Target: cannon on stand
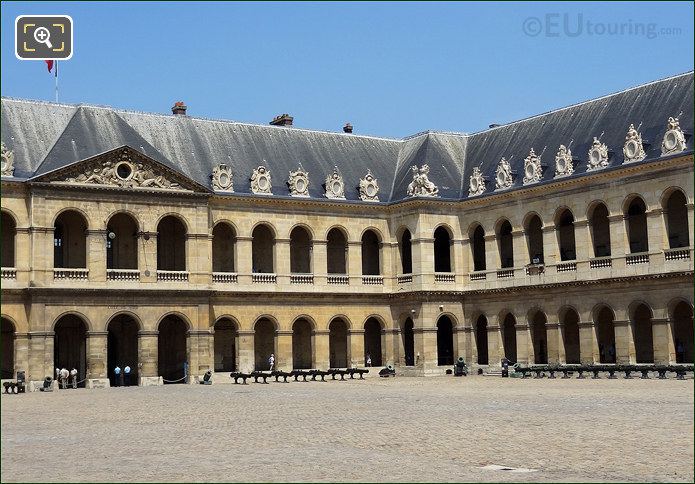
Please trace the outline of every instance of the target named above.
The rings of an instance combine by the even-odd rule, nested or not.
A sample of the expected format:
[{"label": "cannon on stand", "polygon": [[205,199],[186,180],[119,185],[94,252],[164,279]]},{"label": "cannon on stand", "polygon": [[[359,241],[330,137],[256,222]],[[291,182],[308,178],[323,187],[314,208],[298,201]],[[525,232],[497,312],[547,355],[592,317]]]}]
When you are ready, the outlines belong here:
[{"label": "cannon on stand", "polygon": [[456,362],[454,368],[454,376],[467,376],[468,374],[468,369],[465,363],[465,361],[463,357],[459,357]]}]

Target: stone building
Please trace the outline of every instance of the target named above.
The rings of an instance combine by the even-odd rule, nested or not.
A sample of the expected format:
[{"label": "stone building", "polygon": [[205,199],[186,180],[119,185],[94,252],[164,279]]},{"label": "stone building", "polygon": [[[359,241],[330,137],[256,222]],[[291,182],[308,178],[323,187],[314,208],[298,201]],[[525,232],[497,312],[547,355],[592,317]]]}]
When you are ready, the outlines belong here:
[{"label": "stone building", "polygon": [[424,132],[400,140],[356,135],[349,124],[340,133],[296,129],[290,115],[277,116],[268,126],[190,117],[183,102],[174,104],[172,116],[96,107],[2,98],[2,378],[22,368],[34,382],[54,373],[54,366],[76,367],[88,387],[107,384],[115,364],[132,366],[141,385],[180,380],[187,362],[191,374],[265,368],[272,352],[280,369],[363,366],[368,354],[374,366],[393,364],[402,374],[440,374],[460,355],[472,366],[499,366],[503,355],[517,362],[693,362],[693,76],[691,72],[473,134]]}]

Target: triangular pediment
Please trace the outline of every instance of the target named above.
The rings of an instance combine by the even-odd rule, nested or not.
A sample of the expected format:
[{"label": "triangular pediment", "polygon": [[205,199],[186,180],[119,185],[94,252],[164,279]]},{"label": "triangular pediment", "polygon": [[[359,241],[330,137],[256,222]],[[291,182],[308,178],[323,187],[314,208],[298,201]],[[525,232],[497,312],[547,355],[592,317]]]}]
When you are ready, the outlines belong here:
[{"label": "triangular pediment", "polygon": [[35,182],[140,190],[162,190],[200,192],[209,192],[209,190],[181,173],[167,166],[128,146],[123,146],[118,148],[72,164],[37,177],[31,180]]}]

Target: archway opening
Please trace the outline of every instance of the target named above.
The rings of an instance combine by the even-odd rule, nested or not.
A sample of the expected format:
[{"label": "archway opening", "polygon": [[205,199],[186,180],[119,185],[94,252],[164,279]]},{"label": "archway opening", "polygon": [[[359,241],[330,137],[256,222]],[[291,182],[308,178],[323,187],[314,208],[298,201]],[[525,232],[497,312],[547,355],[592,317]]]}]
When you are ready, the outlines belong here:
[{"label": "archway opening", "polygon": [[382,328],[380,322],[375,318],[369,318],[366,322],[364,326],[365,331],[364,336],[365,362],[367,361],[367,357],[371,357],[372,366],[376,367],[383,365],[382,356]]},{"label": "archway opening", "polygon": [[307,230],[303,227],[295,227],[290,234],[290,269],[291,273],[300,274],[306,274],[311,273],[311,261],[312,241],[311,236]]},{"label": "archway opening", "polygon": [[312,327],[310,322],[305,319],[299,319],[294,323],[292,328],[293,332],[292,337],[293,365],[293,369],[309,369],[313,367],[312,362]]},{"label": "archway opening", "polygon": [[236,371],[237,367],[237,362],[236,358],[238,331],[235,322],[228,318],[222,318],[215,323],[214,328],[214,372],[227,372]]},{"label": "archway opening", "polygon": [[187,335],[188,327],[185,321],[179,317],[174,315],[169,315],[162,320],[159,325],[158,346],[158,366],[159,374],[165,380],[164,383],[185,383],[184,377],[191,373],[187,368],[188,363],[187,346]]},{"label": "archway opening", "polygon": [[513,315],[510,313],[506,315],[503,321],[502,328],[504,354],[506,359],[513,363],[517,361],[516,325],[516,321]]},{"label": "archway opening", "polygon": [[186,271],[186,227],[180,219],[174,216],[165,216],[159,223],[157,227],[157,269],[165,271]]},{"label": "archway opening", "polygon": [[448,230],[445,227],[441,226],[434,231],[434,248],[435,268],[435,272],[449,273],[452,272],[452,266],[451,262],[452,258],[452,238]]},{"label": "archway opening", "polygon": [[604,203],[598,203],[593,209],[589,217],[590,223],[590,231],[594,253],[594,257],[607,257],[611,255],[610,229],[610,225],[608,217],[608,210]]},{"label": "archway opening", "polygon": [[[255,370],[270,370],[269,356],[276,353],[276,326],[269,318],[263,318],[256,322],[254,329],[254,344]],[[275,363],[277,368],[277,357]]]},{"label": "archway opening", "polygon": [[693,364],[694,360],[694,353],[693,349],[694,341],[693,310],[691,306],[682,300],[675,306],[672,317],[673,321],[673,332],[674,346],[676,354],[676,362]]},{"label": "archway opening", "polygon": [[484,315],[480,315],[477,320],[475,330],[476,342],[477,356],[478,354],[477,363],[480,365],[489,365],[488,348],[488,325],[486,317]]},{"label": "archway opening", "polygon": [[139,326],[136,320],[130,315],[123,314],[117,316],[110,321],[108,325],[107,348],[107,372],[111,386],[117,386],[116,376],[113,371],[117,365],[123,373],[126,366],[131,368],[128,385],[136,385],[139,380],[138,369],[138,336]]},{"label": "archway opening", "polygon": [[2,210],[0,222],[0,232],[2,233],[1,262],[1,266],[9,268],[15,267],[15,250],[16,228],[16,224],[13,217],[5,211]]},{"label": "archway opening", "polygon": [[563,323],[563,337],[565,352],[565,359],[568,364],[580,364],[580,346],[579,323],[579,317],[576,311],[572,308],[567,308],[561,315],[560,321]]},{"label": "archway opening", "polygon": [[346,322],[339,318],[332,320],[329,326],[329,348],[330,368],[348,368],[348,328]]},{"label": "archway opening", "polygon": [[9,320],[5,318],[0,318],[0,331],[2,339],[2,354],[0,376],[1,379],[11,379],[15,377],[14,373],[15,359],[15,350],[14,346],[15,336],[15,328],[13,323]]},{"label": "archway opening", "polygon": [[341,229],[334,228],[329,231],[327,238],[327,274],[347,274],[347,253],[348,247],[347,240]]},{"label": "archway opening", "polygon": [[402,336],[402,340],[404,351],[404,366],[415,366],[414,335],[414,324],[412,318],[408,318],[403,322]]},{"label": "archway opening", "polygon": [[542,223],[540,217],[534,214],[527,222],[525,228],[530,264],[544,264],[544,249],[543,244]]},{"label": "archway opening", "polygon": [[107,269],[138,269],[137,238],[138,226],[136,221],[129,214],[123,213],[119,213],[112,216],[107,225],[106,253],[107,263]]},{"label": "archway opening", "polygon": [[684,195],[680,190],[676,190],[669,196],[665,206],[666,212],[666,221],[670,248],[689,247],[688,215],[687,212],[686,199]]},{"label": "archway opening", "polygon": [[498,244],[498,248],[500,256],[500,262],[501,268],[512,268],[514,264],[513,243],[512,228],[511,224],[508,220],[504,220],[499,226],[497,234]]},{"label": "archway opening", "polygon": [[648,251],[648,235],[646,211],[646,206],[643,200],[636,196],[630,203],[626,212],[626,220],[628,231],[628,237],[630,248],[630,253],[639,253]]},{"label": "archway opening", "polygon": [[60,214],[57,218],[54,225],[54,268],[86,268],[86,239],[87,223],[83,216],[78,212],[73,210],[69,210]]},{"label": "archway opening", "polygon": [[231,273],[235,272],[235,249],[236,235],[232,226],[226,223],[219,223],[213,228],[212,251],[212,258],[213,272],[226,273]]},{"label": "archway opening", "polygon": [[371,230],[367,230],[363,235],[361,240],[362,256],[362,271],[363,275],[380,275],[380,242],[376,233]]},{"label": "archway opening", "polygon": [[437,346],[438,366],[444,366],[453,365],[454,361],[454,349],[453,328],[453,324],[451,320],[448,316],[441,316],[437,323]]},{"label": "archway opening", "polygon": [[402,234],[399,242],[399,246],[401,259],[401,269],[403,274],[412,274],[412,251],[411,234],[409,230],[405,229]]},{"label": "archway opening", "polygon": [[59,319],[54,328],[55,339],[54,344],[54,364],[55,368],[64,368],[70,371],[75,368],[78,372],[78,381],[81,382],[78,386],[83,388],[86,375],[86,341],[87,327],[83,320],[75,315],[65,315]]},{"label": "archway opening", "polygon": [[644,304],[639,304],[635,309],[633,315],[632,327],[635,349],[635,357],[637,363],[654,363],[653,333],[652,332],[652,316],[650,308]]},{"label": "archway opening", "polygon": [[538,310],[534,315],[531,321],[532,328],[531,331],[534,354],[534,364],[548,364],[547,334],[546,329],[546,323],[547,323],[545,314]]},{"label": "archway opening", "polygon": [[604,307],[597,313],[596,320],[596,326],[597,338],[599,349],[599,355],[600,363],[616,363],[616,351],[614,325],[614,317],[612,312],[608,307]]},{"label": "archway opening", "polygon": [[254,273],[274,273],[274,249],[275,241],[273,233],[267,225],[259,225],[252,231],[252,264]]},{"label": "archway opening", "polygon": [[560,252],[561,261],[576,260],[575,230],[573,213],[569,210],[565,208],[559,216],[556,223],[556,227]]},{"label": "archway opening", "polygon": [[485,235],[484,230],[481,225],[477,225],[473,232],[471,246],[473,261],[474,271],[481,271],[486,270],[485,239]]}]

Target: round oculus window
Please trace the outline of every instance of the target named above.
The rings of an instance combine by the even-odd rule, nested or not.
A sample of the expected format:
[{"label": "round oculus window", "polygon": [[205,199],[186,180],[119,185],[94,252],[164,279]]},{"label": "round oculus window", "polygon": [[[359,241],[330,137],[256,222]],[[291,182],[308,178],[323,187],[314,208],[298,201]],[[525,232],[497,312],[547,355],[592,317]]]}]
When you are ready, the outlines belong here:
[{"label": "round oculus window", "polygon": [[665,147],[669,150],[672,150],[676,148],[677,142],[677,138],[676,133],[672,130],[668,132],[667,132],[665,137],[664,142]]},{"label": "round oculus window", "polygon": [[261,190],[267,190],[269,186],[269,181],[267,177],[262,175],[258,177],[258,185]]},{"label": "round oculus window", "polygon": [[631,159],[635,157],[636,156],[638,152],[638,148],[637,143],[635,140],[631,140],[626,143],[625,150],[627,157]]},{"label": "round oculus window", "polygon": [[471,188],[473,192],[477,192],[479,188],[479,182],[477,178],[472,178],[470,184]]},{"label": "round oculus window", "polygon": [[300,192],[304,192],[306,189],[306,182],[305,180],[300,178],[300,179],[297,180],[295,186],[297,191]]},{"label": "round oculus window", "polygon": [[595,148],[591,150],[590,155],[590,160],[593,165],[599,164],[601,157],[599,149]]},{"label": "round oculus window", "polygon": [[526,166],[525,170],[527,178],[533,178],[535,173],[535,169],[534,165],[530,163]]},{"label": "round oculus window", "polygon": [[128,163],[124,162],[119,164],[118,164],[116,168],[116,173],[119,178],[123,180],[125,180],[129,179],[132,174],[132,168]]},{"label": "round oculus window", "polygon": [[566,158],[562,157],[563,158],[559,158],[557,163],[557,167],[559,171],[564,172],[567,168],[567,162]]},{"label": "round oculus window", "polygon": [[505,172],[501,171],[497,173],[497,177],[496,178],[498,186],[502,186],[506,185],[507,181],[507,176]]},{"label": "round oculus window", "polygon": [[227,187],[229,183],[229,175],[226,173],[221,173],[219,176],[219,182],[220,186],[225,187]]},{"label": "round oculus window", "polygon": [[336,180],[332,184],[332,189],[333,193],[338,194],[342,191],[342,186],[341,182]]},{"label": "round oculus window", "polygon": [[369,184],[366,189],[366,192],[369,197],[373,197],[375,196],[377,192],[376,188],[373,184]]}]

